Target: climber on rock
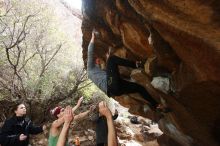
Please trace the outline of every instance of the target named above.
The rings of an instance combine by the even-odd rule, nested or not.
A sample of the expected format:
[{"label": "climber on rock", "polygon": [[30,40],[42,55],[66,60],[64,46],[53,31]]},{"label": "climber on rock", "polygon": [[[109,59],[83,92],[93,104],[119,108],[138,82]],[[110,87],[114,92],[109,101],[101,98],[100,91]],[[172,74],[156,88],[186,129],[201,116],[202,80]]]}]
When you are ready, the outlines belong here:
[{"label": "climber on rock", "polygon": [[149,104],[153,109],[154,110],[158,110],[163,111],[164,107],[157,102],[157,101],[153,99],[146,89],[142,86],[136,83],[127,81],[121,78],[120,75],[119,71],[118,66],[124,66],[133,68],[137,68],[141,67],[141,63],[137,61],[135,62],[130,61],[119,57],[114,55],[114,51],[117,50],[110,47],[110,48],[106,55],[107,64],[105,69],[105,60],[97,56],[94,61],[94,46],[96,34],[98,34],[99,33],[94,30],[93,29],[92,36],[89,46],[88,47],[88,58],[87,65],[88,77],[104,92],[109,96],[119,96],[123,94],[136,93],[136,92],[140,94],[143,98],[149,102]]}]

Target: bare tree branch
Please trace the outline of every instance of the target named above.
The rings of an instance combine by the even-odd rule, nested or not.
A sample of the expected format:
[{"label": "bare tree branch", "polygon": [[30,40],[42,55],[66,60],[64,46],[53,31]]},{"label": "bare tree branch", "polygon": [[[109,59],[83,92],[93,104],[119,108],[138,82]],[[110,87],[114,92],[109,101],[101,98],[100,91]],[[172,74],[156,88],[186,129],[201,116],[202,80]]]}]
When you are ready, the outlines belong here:
[{"label": "bare tree branch", "polygon": [[[0,25],[2,26],[1,30],[2,29],[0,32],[1,35],[4,31],[5,33],[6,27],[7,29],[6,25],[2,20],[1,18],[0,21],[1,22]],[[3,25],[4,25],[4,26],[3,27]]]},{"label": "bare tree branch", "polygon": [[87,85],[82,86],[79,88],[77,89],[80,90],[84,88],[87,87],[93,83],[94,82],[90,82],[86,84]]},{"label": "bare tree branch", "polygon": [[4,79],[0,77],[0,82],[2,86],[3,87],[8,90],[10,90],[10,87],[8,87],[7,81]]},{"label": "bare tree branch", "polygon": [[12,8],[12,6],[9,7],[9,3],[7,6],[6,4],[6,10],[5,14],[0,15],[0,18],[5,16],[9,13]]},{"label": "bare tree branch", "polygon": [[18,20],[14,22],[13,25],[12,32],[10,28],[9,29],[10,33],[11,41],[9,46],[11,46],[13,42],[16,29],[16,25],[18,22]]},{"label": "bare tree branch", "polygon": [[[16,46],[17,45],[18,45],[24,40],[26,36],[26,31],[25,33],[26,29],[25,31],[26,25],[27,23],[30,18],[36,16],[34,15],[28,15],[25,20],[23,25],[22,26],[22,30],[16,39],[16,42],[15,40],[14,44],[12,44],[13,42],[13,37],[14,33],[12,36],[12,43],[11,41],[10,46],[9,46],[5,49],[10,49]],[[16,25],[15,22],[14,25]]]},{"label": "bare tree branch", "polygon": [[29,61],[37,54],[39,53],[37,52],[36,52],[32,54],[29,58],[24,61],[22,65],[18,70],[19,73],[24,67],[25,67],[28,62]]},{"label": "bare tree branch", "polygon": [[16,67],[16,70],[19,63],[21,54],[21,47],[20,49],[19,45],[15,46],[17,47],[18,53],[16,63],[15,65]]},{"label": "bare tree branch", "polygon": [[[15,63],[16,62],[14,65],[13,62],[11,60],[10,56],[9,49],[6,48],[6,51],[7,59],[9,63],[12,67],[14,71],[14,75],[16,75],[20,82],[21,87],[24,93],[24,95],[26,95],[25,90],[23,83],[23,81],[17,70],[17,69],[19,62],[21,53],[21,49],[18,45],[16,46],[18,55],[17,55]],[[19,93],[19,90],[15,90],[17,89],[17,86],[15,86],[14,79],[13,77],[13,83],[14,91],[16,91],[16,93]],[[26,99],[26,96],[25,97]]]},{"label": "bare tree branch", "polygon": [[62,46],[62,45],[61,43],[53,54],[52,56],[46,64],[45,60],[47,60],[43,58],[42,54],[40,54],[40,56],[42,60],[41,59],[42,64],[42,68],[41,72],[39,76],[42,77],[44,73],[47,69],[47,68],[50,63],[54,58],[61,48]]},{"label": "bare tree branch", "polygon": [[46,68],[50,63],[52,60],[53,58],[54,60],[54,58],[61,48],[62,46],[62,44],[60,44],[57,49],[49,60],[45,65]]},{"label": "bare tree branch", "polygon": [[85,68],[83,68],[82,71],[80,80],[84,82],[86,79],[87,81],[86,75],[87,75],[85,71]]}]

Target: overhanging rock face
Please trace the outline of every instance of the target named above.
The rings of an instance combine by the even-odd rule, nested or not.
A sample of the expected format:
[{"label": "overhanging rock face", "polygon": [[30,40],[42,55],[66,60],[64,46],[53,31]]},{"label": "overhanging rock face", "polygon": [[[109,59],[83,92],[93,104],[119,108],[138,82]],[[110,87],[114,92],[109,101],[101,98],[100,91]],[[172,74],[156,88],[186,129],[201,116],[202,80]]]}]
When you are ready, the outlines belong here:
[{"label": "overhanging rock face", "polygon": [[[87,57],[87,49],[91,36],[91,32],[94,27],[100,32],[100,36],[96,42],[96,56],[100,56],[105,57],[105,53],[109,45],[114,46],[123,46],[127,51],[127,55],[128,59],[146,61],[145,68],[145,74],[138,72],[132,74],[132,78],[144,86],[155,99],[168,105],[172,110],[172,112],[163,116],[165,117],[158,122],[166,137],[157,141],[170,144],[174,141],[180,145],[186,146],[189,145],[214,146],[220,145],[220,83],[220,9],[220,2],[217,0],[208,1],[196,0],[186,0],[182,1],[174,0],[116,0],[83,0],[83,6],[82,10],[83,14],[82,30],[83,34],[83,57],[86,65]],[[133,104],[136,106],[129,106],[131,112],[134,111],[138,114],[144,115],[143,110],[137,107],[144,107],[144,102],[136,98],[128,97],[116,97],[122,104],[127,105]],[[166,76],[170,81],[170,90],[167,94],[154,88],[151,84],[152,79],[157,76]],[[152,40],[152,45],[149,45],[148,38],[150,35]]]}]

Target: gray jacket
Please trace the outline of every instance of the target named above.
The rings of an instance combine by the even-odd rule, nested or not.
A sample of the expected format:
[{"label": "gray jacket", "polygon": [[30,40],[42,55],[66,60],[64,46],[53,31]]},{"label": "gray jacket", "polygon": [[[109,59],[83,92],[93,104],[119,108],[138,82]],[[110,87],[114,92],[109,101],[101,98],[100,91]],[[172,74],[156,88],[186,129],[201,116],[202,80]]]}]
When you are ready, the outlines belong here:
[{"label": "gray jacket", "polygon": [[88,47],[88,54],[87,58],[88,56],[87,67],[88,76],[103,92],[107,93],[107,76],[106,71],[102,70],[99,66],[95,64],[94,59],[94,43],[90,43]]}]

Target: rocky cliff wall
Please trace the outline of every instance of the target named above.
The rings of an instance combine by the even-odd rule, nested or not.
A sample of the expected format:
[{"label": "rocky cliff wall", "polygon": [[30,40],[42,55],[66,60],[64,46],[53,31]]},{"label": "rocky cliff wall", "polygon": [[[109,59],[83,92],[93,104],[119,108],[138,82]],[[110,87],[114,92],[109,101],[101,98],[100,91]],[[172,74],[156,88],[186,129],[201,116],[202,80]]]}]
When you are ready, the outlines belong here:
[{"label": "rocky cliff wall", "polygon": [[[100,36],[96,42],[96,56],[100,56],[105,57],[105,53],[109,45],[114,46],[123,46],[127,51],[127,58],[133,60],[139,60],[146,61],[144,74],[139,72],[132,73],[132,78],[145,87],[155,99],[167,105],[172,109],[171,113],[162,115],[165,116],[159,122],[160,127],[164,133],[165,138],[161,138],[163,143],[168,145],[174,141],[184,146],[191,145],[211,146],[220,145],[220,125],[220,50],[220,2],[217,0],[203,1],[205,0],[186,0],[182,1],[174,0],[83,0],[82,10],[83,14],[82,30],[83,34],[83,58],[86,65],[87,57],[87,49],[89,41],[91,37],[91,32],[94,27],[100,32]],[[137,95],[129,95],[122,97],[114,97],[118,100],[125,106],[130,107],[130,111],[147,117],[151,114],[146,114],[145,105],[138,99],[132,97]],[[170,82],[169,91],[165,93],[154,88],[151,84],[152,79],[157,76],[167,76]],[[153,43],[149,44],[149,35]]]}]

